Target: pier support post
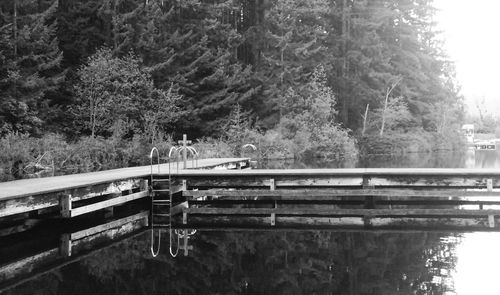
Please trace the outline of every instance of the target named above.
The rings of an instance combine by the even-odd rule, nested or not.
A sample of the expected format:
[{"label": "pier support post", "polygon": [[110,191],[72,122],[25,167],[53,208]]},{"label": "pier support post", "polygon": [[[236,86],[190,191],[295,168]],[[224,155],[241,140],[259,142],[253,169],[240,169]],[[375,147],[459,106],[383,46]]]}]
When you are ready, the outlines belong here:
[{"label": "pier support post", "polygon": [[274,179],[270,179],[270,190],[273,190],[273,192],[276,188],[275,181]]},{"label": "pier support post", "polygon": [[60,198],[60,210],[61,216],[66,218],[71,217],[72,203],[72,196],[69,194],[65,195],[61,195]]},{"label": "pier support post", "polygon": [[495,219],[494,215],[488,215],[488,224],[490,228],[494,228],[495,226]]},{"label": "pier support post", "polygon": [[72,254],[72,242],[69,234],[63,234],[61,237],[60,252],[63,257],[70,257]]}]

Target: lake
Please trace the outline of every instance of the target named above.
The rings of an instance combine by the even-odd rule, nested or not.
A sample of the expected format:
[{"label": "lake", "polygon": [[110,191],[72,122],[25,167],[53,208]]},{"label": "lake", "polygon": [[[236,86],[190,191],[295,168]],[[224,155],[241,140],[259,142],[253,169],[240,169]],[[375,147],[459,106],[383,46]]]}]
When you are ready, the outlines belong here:
[{"label": "lake", "polygon": [[[233,294],[480,294],[498,294],[495,269],[500,263],[500,256],[496,251],[500,246],[500,233],[394,232],[350,232],[310,230],[262,231],[249,230],[231,231],[203,230],[190,235],[189,243],[192,247],[187,257],[181,251],[175,259],[169,254],[168,243],[164,239],[158,258],[151,257],[148,231],[93,253],[84,258],[37,277],[6,292],[6,294]],[[275,161],[258,164],[267,168],[288,168],[387,167],[500,168],[500,153],[493,151],[469,151],[462,153],[411,154],[399,157],[374,156],[352,163],[326,162],[318,160],[312,163],[297,161]]]}]

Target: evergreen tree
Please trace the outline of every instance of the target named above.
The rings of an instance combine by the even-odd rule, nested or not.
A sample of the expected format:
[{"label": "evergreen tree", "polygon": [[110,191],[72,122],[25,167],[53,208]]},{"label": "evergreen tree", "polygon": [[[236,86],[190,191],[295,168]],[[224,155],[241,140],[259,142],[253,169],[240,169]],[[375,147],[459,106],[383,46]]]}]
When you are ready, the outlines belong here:
[{"label": "evergreen tree", "polygon": [[332,85],[339,100],[340,119],[343,124],[353,129],[361,128],[364,109],[368,103],[372,109],[384,107],[386,89],[391,87],[392,81],[402,78],[401,82],[394,91],[393,96],[403,98],[412,116],[411,125],[433,131],[430,113],[440,101],[447,101],[459,114],[461,107],[461,100],[456,91],[447,58],[442,52],[432,20],[435,10],[432,6],[432,1],[424,0],[406,0],[354,1],[338,0],[332,2],[331,21],[330,28],[336,29],[335,34],[330,34],[329,44],[335,71],[331,72]]},{"label": "evergreen tree", "polygon": [[57,14],[57,23],[58,21],[57,32],[59,41],[59,45],[64,54],[64,66],[76,71],[80,65],[84,63],[88,57],[95,53],[97,49],[105,45],[111,44],[111,20],[108,14],[106,14],[103,7],[108,2],[97,0],[59,0],[60,2]]},{"label": "evergreen tree", "polygon": [[178,86],[179,93],[184,97],[183,102],[186,113],[178,128],[184,131],[188,131],[195,136],[214,134],[219,128],[235,103],[239,103],[243,106],[254,104],[252,100],[259,91],[259,85],[254,81],[252,69],[238,61],[235,53],[243,38],[230,24],[221,23],[219,6],[196,0],[178,1],[151,1],[143,5],[138,4],[117,16],[115,23],[121,27],[117,32],[117,45],[116,50],[119,55],[125,50],[131,49],[140,54],[146,65],[150,66],[155,84],[159,89],[168,89],[172,83]]},{"label": "evergreen tree", "polygon": [[326,30],[326,14],[329,10],[328,1],[324,0],[305,1],[299,0],[278,0],[271,7],[263,25],[265,30],[261,56],[261,62],[258,66],[259,74],[265,86],[265,112],[261,114],[267,121],[265,126],[270,127],[278,121],[279,110],[283,107],[280,103],[279,96],[290,87],[298,88],[307,83],[310,75],[318,64],[324,62],[326,48],[323,43],[328,34]]},{"label": "evergreen tree", "polygon": [[47,8],[42,0],[33,5],[32,1],[14,0],[3,3],[0,21],[0,121],[2,125],[0,129],[1,134],[12,131],[27,132],[35,135],[40,133],[44,123],[43,119],[50,103],[47,93],[56,89],[64,79],[64,73],[60,68],[62,54],[59,49],[56,34],[56,23],[53,18],[57,8],[58,2],[54,0]]}]

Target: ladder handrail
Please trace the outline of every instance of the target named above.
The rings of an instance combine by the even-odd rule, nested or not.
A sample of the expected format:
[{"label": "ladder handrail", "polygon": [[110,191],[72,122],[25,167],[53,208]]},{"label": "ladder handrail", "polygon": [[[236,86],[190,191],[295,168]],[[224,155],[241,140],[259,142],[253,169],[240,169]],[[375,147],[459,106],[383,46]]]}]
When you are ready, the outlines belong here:
[{"label": "ladder handrail", "polygon": [[[172,180],[171,161],[175,156],[178,160],[181,151],[185,149],[190,152],[193,157],[193,168],[195,158],[197,167],[198,153],[194,147],[178,147],[172,146],[169,151],[168,156],[168,176],[169,190],[168,188],[169,196],[169,221],[168,225],[169,235],[169,251],[172,257],[176,257],[178,255],[180,247],[180,239],[182,235],[176,230],[172,230],[172,206],[173,202],[172,185]],[[157,257],[159,255],[161,242],[161,230],[158,230],[157,248],[155,251],[154,244],[155,240],[154,235],[155,231],[154,224],[154,189],[153,185],[154,181],[153,174],[153,160],[155,152],[157,156],[157,174],[160,175],[160,154],[157,148],[153,147],[150,153],[150,190],[152,199],[151,200],[151,245],[150,250],[153,257]],[[177,236],[177,248],[173,251],[173,235]],[[193,235],[196,231],[189,233],[186,230],[184,235]],[[177,173],[179,169],[179,163],[177,160]]]},{"label": "ladder handrail", "polygon": [[151,150],[150,155],[150,181],[151,203],[151,223],[150,221],[151,227],[151,243],[150,250],[153,257],[157,257],[160,251],[161,231],[158,231],[158,247],[156,251],[155,252],[154,245],[154,204],[153,181],[153,157],[155,152],[156,152],[157,158],[157,173],[160,174],[160,157],[158,149],[154,146]]},{"label": "ladder handrail", "polygon": [[[177,237],[177,248],[174,254],[174,251],[173,253],[172,240],[172,210],[173,198],[172,189],[171,168],[171,161],[172,151],[178,155],[178,150],[176,147],[172,146],[170,149],[169,153],[169,157],[168,161],[169,165],[169,171],[168,175],[169,183],[169,199],[170,203],[169,210],[169,251],[171,255],[171,256],[175,258],[178,254],[179,250],[180,238],[178,234]],[[178,162],[177,164],[177,171],[178,169]]]},{"label": "ladder handrail", "polygon": [[151,184],[152,186],[153,178],[153,156],[155,151],[156,151],[157,159],[157,174],[160,174],[160,155],[158,149],[155,147],[154,146],[151,150],[150,155],[150,172]]}]

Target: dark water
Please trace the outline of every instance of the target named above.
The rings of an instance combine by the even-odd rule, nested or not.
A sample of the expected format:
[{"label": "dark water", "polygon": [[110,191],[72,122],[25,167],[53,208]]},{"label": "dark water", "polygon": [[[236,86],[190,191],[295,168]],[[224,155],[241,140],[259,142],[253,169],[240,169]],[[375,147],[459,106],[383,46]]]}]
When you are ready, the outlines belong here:
[{"label": "dark water", "polygon": [[[199,231],[190,237],[189,244],[194,247],[186,258],[181,252],[175,259],[168,252],[167,241],[163,241],[161,252],[157,259],[150,256],[148,233],[129,239],[97,252],[79,261],[53,271],[8,291],[7,294],[244,294],[458,294],[499,294],[500,290],[496,284],[497,267],[500,263],[500,233],[469,233],[465,234],[430,232],[391,232],[272,231]],[[411,154],[404,157],[374,157],[361,160],[355,163],[330,163],[319,161],[315,163],[287,162],[270,162],[262,164],[269,168],[342,167],[410,167],[487,168],[500,167],[500,155],[496,152],[481,152],[470,151],[462,153]]]}]

